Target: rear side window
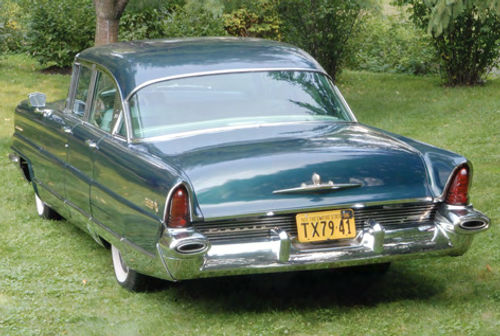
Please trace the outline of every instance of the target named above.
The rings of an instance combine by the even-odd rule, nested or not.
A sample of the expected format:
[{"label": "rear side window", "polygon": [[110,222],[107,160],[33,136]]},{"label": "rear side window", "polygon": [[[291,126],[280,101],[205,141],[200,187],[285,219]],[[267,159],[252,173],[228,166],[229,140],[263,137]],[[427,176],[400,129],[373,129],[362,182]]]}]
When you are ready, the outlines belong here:
[{"label": "rear side window", "polygon": [[83,117],[85,112],[86,103],[88,96],[89,87],[91,79],[92,71],[88,68],[84,66],[80,66],[79,74],[78,77],[78,81],[76,89],[75,97],[72,109],[72,112],[79,117]]},{"label": "rear side window", "polygon": [[103,72],[98,72],[97,82],[95,87],[95,91],[90,114],[90,123],[107,132],[111,133],[115,125],[119,121],[122,111],[122,107],[119,93],[114,81],[110,76]]}]

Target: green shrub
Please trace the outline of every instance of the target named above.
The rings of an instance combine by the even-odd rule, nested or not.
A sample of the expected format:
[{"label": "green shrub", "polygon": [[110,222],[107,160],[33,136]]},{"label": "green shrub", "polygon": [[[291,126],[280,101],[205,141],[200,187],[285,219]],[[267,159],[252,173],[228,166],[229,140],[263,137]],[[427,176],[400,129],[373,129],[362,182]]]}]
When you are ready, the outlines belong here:
[{"label": "green shrub", "polygon": [[11,1],[0,1],[0,52],[18,52],[22,50],[26,42],[25,39],[24,21],[26,16],[21,6],[17,2]]},{"label": "green shrub", "polygon": [[160,38],[165,36],[164,24],[163,22],[169,14],[166,8],[162,7],[157,8],[145,8],[139,11],[125,11],[120,20],[119,31],[119,40],[130,40],[153,39]]},{"label": "green shrub", "polygon": [[227,33],[234,36],[251,37],[257,37],[277,40],[281,40],[280,29],[280,24],[278,8],[278,0],[263,0],[243,1],[241,0],[237,2],[232,2],[226,1],[225,8],[226,12],[223,16],[224,20],[224,26]]},{"label": "green shrub", "polygon": [[399,5],[410,4],[409,10],[412,18],[418,28],[432,31],[432,40],[437,54],[440,58],[443,70],[441,74],[446,85],[454,86],[459,85],[473,85],[482,83],[484,75],[499,63],[500,43],[500,14],[479,2],[472,2],[455,13],[450,10],[443,12],[442,19],[437,25],[438,29],[432,29],[435,25],[429,25],[430,19],[437,20],[434,15],[437,8],[451,9],[447,5],[453,6],[454,2],[441,2],[422,0],[398,0]]},{"label": "green shrub", "polygon": [[363,9],[371,5],[371,1],[363,0],[352,1],[336,0],[318,0],[312,1],[290,0],[280,0],[280,17],[282,21],[282,31],[284,41],[294,44],[304,49],[317,59],[330,75],[335,78],[341,67],[349,57],[349,51],[347,47],[347,43],[352,34],[358,29],[359,25],[357,25]]},{"label": "green shrub", "polygon": [[29,5],[30,10],[29,14],[28,33],[28,50],[38,61],[42,65],[48,66],[67,67],[71,65],[75,55],[82,50],[93,45],[95,32],[95,12],[91,0],[60,0],[56,1],[44,0],[34,0]]},{"label": "green shrub", "polygon": [[361,24],[360,32],[350,40],[349,47],[352,51],[352,55],[347,61],[347,66],[352,69],[373,71],[378,72],[394,72],[414,74],[421,74],[436,73],[439,68],[439,60],[436,56],[435,50],[430,37],[414,27],[412,23],[407,20],[403,17],[387,17],[377,13],[373,13],[364,17],[360,24]]},{"label": "green shrub", "polygon": [[185,6],[176,8],[178,9],[169,13],[163,23],[164,37],[186,37],[209,36],[221,36],[226,35],[222,18],[222,8],[216,8],[209,2],[188,1]]}]

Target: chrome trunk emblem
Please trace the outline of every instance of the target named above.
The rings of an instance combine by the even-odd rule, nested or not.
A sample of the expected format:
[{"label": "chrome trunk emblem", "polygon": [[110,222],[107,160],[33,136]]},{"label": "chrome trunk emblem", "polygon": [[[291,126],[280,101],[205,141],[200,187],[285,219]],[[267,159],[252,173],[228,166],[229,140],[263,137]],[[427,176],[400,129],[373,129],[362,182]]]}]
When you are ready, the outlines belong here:
[{"label": "chrome trunk emblem", "polygon": [[303,182],[299,187],[284,189],[277,190],[273,191],[273,194],[284,194],[305,193],[309,193],[328,192],[335,191],[343,189],[352,188],[361,186],[361,184],[357,183],[333,184],[335,183],[331,180],[326,183],[321,183],[321,176],[315,172],[312,176],[312,184],[309,185]]},{"label": "chrome trunk emblem", "polygon": [[315,173],[312,175],[312,179],[313,185],[320,185],[321,181],[321,178],[319,174]]}]

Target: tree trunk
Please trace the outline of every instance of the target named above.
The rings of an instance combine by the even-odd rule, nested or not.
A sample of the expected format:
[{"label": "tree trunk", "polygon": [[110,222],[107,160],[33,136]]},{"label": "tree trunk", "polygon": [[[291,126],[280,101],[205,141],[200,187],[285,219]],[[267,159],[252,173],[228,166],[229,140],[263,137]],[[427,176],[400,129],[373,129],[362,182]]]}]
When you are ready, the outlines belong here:
[{"label": "tree trunk", "polygon": [[120,18],[129,0],[94,0],[94,4],[96,12],[96,26],[95,45],[101,45],[111,43],[118,41],[118,31]]},{"label": "tree trunk", "polygon": [[110,19],[99,17],[97,17],[96,23],[95,46],[111,43],[118,42],[118,37],[119,19]]}]

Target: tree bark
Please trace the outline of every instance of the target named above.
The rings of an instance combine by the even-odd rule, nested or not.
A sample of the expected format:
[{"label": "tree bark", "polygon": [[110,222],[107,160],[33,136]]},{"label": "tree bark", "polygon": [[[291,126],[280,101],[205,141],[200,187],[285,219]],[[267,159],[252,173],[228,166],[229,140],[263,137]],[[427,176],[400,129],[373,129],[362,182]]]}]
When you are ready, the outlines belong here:
[{"label": "tree bark", "polygon": [[118,42],[118,36],[119,20],[115,19],[110,19],[99,17],[97,17],[96,24],[95,45],[102,45],[110,43]]},{"label": "tree bark", "polygon": [[94,2],[96,13],[96,26],[95,45],[101,45],[111,43],[118,41],[118,31],[120,18],[129,0],[94,0]]}]

